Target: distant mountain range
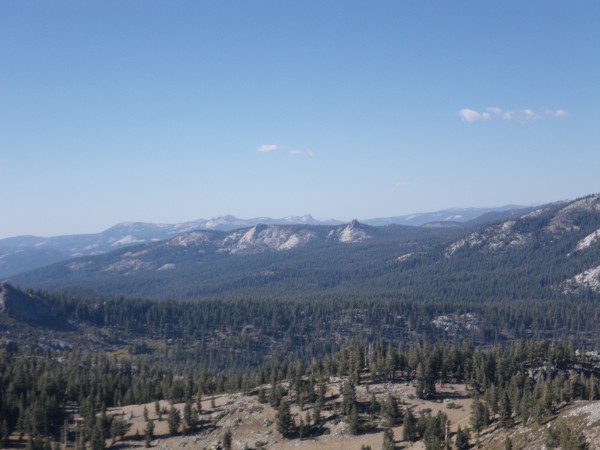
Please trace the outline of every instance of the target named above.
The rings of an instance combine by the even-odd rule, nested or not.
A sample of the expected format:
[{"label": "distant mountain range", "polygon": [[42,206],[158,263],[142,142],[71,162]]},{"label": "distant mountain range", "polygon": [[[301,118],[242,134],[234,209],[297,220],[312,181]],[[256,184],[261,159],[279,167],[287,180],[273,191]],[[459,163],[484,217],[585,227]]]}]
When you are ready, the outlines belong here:
[{"label": "distant mountain range", "polygon": [[490,213],[465,223],[445,221],[416,226],[391,225],[375,227],[356,221],[341,225],[283,224],[259,224],[229,231],[198,229],[182,232],[167,240],[144,242],[96,255],[84,255],[12,277],[10,281],[22,286],[75,293],[121,295],[162,299],[186,299],[211,297],[306,298],[398,298],[437,299],[516,299],[582,296],[600,297],[600,195],[592,195],[572,202],[561,202],[533,208]]},{"label": "distant mountain range", "polygon": [[382,218],[375,218],[362,221],[368,225],[377,226],[391,225],[393,224],[419,226],[432,223],[446,222],[463,223],[469,222],[486,215],[498,213],[504,213],[508,211],[518,211],[528,207],[514,205],[506,205],[506,206],[494,208],[456,208],[443,210],[435,212],[421,213],[392,217]]},{"label": "distant mountain range", "polygon": [[[138,244],[169,239],[177,235],[195,230],[209,230],[228,231],[255,226],[259,224],[270,225],[290,225],[294,224],[313,225],[341,225],[342,222],[333,220],[319,221],[309,215],[284,217],[280,219],[262,217],[243,219],[228,215],[210,219],[203,219],[177,224],[159,224],[136,222],[127,222],[119,224],[97,234],[72,235],[44,238],[33,236],[19,236],[0,240],[0,280],[57,262],[81,256],[102,254],[118,249]],[[429,222],[464,223],[490,213],[503,213],[507,211],[521,209],[515,205],[496,208],[483,208],[451,209],[442,211],[387,218],[371,219],[363,222],[370,225],[381,225],[398,224],[419,226]]]}]

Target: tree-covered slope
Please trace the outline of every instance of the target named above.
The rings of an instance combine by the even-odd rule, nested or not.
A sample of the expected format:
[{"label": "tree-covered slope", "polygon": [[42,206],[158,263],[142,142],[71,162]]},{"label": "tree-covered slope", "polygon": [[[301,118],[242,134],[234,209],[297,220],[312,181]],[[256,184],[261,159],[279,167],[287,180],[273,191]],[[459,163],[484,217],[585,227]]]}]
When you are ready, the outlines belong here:
[{"label": "tree-covered slope", "polygon": [[75,292],[102,293],[152,298],[190,299],[203,297],[244,295],[265,298],[324,298],[338,296],[369,298],[451,299],[456,300],[493,299],[553,298],[568,295],[597,297],[600,293],[600,195],[594,195],[575,201],[546,205],[516,218],[463,228],[441,227],[366,226],[357,222],[337,227],[296,225],[290,226],[260,225],[231,232],[201,231],[182,234],[170,240],[129,248],[103,255],[75,259],[15,277],[13,281],[23,286]]}]

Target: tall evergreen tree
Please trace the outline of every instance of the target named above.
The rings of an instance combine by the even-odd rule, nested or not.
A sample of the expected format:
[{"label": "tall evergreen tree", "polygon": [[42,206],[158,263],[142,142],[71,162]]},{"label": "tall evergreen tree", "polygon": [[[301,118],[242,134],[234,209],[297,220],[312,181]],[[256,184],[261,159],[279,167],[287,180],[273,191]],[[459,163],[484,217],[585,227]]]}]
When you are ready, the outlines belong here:
[{"label": "tall evergreen tree", "polygon": [[395,426],[400,416],[398,407],[397,402],[394,396],[390,393],[386,398],[383,407],[383,413],[385,420],[385,427],[391,427]]},{"label": "tall evergreen tree", "polygon": [[145,445],[147,448],[151,447],[151,443],[154,436],[154,430],[155,426],[153,421],[149,420],[146,425],[144,432],[145,436]]},{"label": "tall evergreen tree", "polygon": [[223,440],[223,450],[231,450],[232,448],[232,432],[229,430],[228,430],[224,433]]},{"label": "tall evergreen tree", "polygon": [[289,404],[284,400],[282,400],[277,411],[276,416],[276,424],[277,430],[281,435],[285,437],[289,437],[292,433],[292,419]]},{"label": "tall evergreen tree", "polygon": [[389,428],[384,431],[384,433],[382,446],[382,450],[394,450],[395,448],[394,431],[390,428]]},{"label": "tall evergreen tree", "polygon": [[459,424],[456,434],[455,439],[455,445],[457,450],[467,450],[469,446],[469,441],[467,432],[462,430]]},{"label": "tall evergreen tree", "polygon": [[417,433],[416,420],[411,410],[408,408],[404,419],[403,428],[403,439],[411,442],[415,441],[417,437]]},{"label": "tall evergreen tree", "polygon": [[179,410],[172,405],[168,414],[168,424],[169,434],[173,435],[177,434],[181,420],[181,416]]}]

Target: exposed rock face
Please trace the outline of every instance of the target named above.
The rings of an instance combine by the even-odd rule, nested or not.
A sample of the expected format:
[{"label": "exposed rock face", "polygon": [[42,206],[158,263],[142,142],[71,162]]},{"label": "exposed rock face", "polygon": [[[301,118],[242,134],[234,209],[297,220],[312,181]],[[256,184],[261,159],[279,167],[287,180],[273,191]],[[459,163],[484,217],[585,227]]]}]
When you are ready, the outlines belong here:
[{"label": "exposed rock face", "polygon": [[576,275],[572,278],[563,283],[563,293],[575,293],[582,289],[588,288],[595,292],[600,292],[600,266],[592,268]]},{"label": "exposed rock face", "polygon": [[360,242],[371,238],[367,231],[369,227],[364,225],[355,220],[354,219],[351,223],[343,227],[341,227],[331,231],[328,235],[328,239],[338,240],[339,242],[348,244]]},{"label": "exposed rock face", "polygon": [[509,220],[493,226],[487,227],[482,231],[473,233],[466,237],[453,243],[446,249],[445,256],[449,258],[459,250],[464,247],[471,248],[477,248],[486,253],[494,253],[506,249],[523,247],[531,241],[532,237],[531,233],[524,233],[515,231],[516,220]]},{"label": "exposed rock face", "polygon": [[545,228],[546,233],[559,234],[572,231],[578,231],[580,228],[574,221],[575,214],[583,212],[600,212],[600,194],[596,194],[571,202],[557,212]]},{"label": "exposed rock face", "polygon": [[313,232],[306,230],[294,230],[293,228],[259,224],[247,230],[242,230],[231,234],[222,241],[219,252],[225,252],[231,254],[256,253],[261,251],[274,250],[279,251],[290,250],[296,247],[305,245],[316,237]]},{"label": "exposed rock face", "polygon": [[578,242],[575,251],[580,251],[589,248],[597,243],[600,243],[600,229],[598,229]]},{"label": "exposed rock face", "polygon": [[57,312],[50,303],[40,297],[28,294],[15,288],[7,283],[0,283],[0,314],[5,314],[16,319],[31,321],[41,321],[54,318],[58,316]]}]

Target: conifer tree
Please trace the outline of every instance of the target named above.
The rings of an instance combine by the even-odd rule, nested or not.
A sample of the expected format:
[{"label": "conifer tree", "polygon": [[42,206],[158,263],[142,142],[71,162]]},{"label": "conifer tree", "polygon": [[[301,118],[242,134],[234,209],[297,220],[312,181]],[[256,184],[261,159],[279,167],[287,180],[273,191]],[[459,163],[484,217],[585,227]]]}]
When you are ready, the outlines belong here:
[{"label": "conifer tree", "polygon": [[488,414],[486,406],[479,400],[475,399],[472,405],[472,409],[470,419],[471,425],[478,435],[483,427],[487,426],[488,422]]},{"label": "conifer tree", "polygon": [[192,409],[191,400],[188,399],[185,403],[184,408],[184,422],[186,427],[189,428],[194,428],[192,427],[196,425],[192,423]]},{"label": "conifer tree", "polygon": [[172,405],[169,411],[167,422],[168,420],[168,424],[169,434],[173,435],[177,434],[181,420],[180,411],[173,406]]},{"label": "conifer tree", "polygon": [[278,431],[285,437],[289,437],[291,434],[292,423],[292,419],[289,404],[285,401],[281,401],[276,415],[276,426]]},{"label": "conifer tree", "polygon": [[223,438],[223,450],[231,450],[232,446],[232,432],[229,430],[227,430],[224,435]]},{"label": "conifer tree", "polygon": [[416,420],[411,410],[407,408],[407,412],[404,419],[403,430],[403,439],[411,442],[415,441],[417,437],[417,433]]},{"label": "conifer tree", "polygon": [[394,450],[395,448],[394,432],[391,428],[387,428],[384,433],[383,439],[382,450]]},{"label": "conifer tree", "polygon": [[456,434],[455,439],[455,445],[457,450],[467,450],[469,445],[468,435],[461,428],[459,424]]},{"label": "conifer tree", "polygon": [[159,401],[155,401],[154,405],[155,411],[155,413],[159,421],[163,420],[162,419],[162,412],[161,408],[160,403]]},{"label": "conifer tree", "polygon": [[145,445],[148,449],[151,445],[151,442],[153,438],[154,430],[155,426],[153,421],[149,420],[146,425],[144,432],[145,436]]},{"label": "conifer tree", "polygon": [[499,410],[500,417],[499,418],[499,426],[503,428],[509,428],[513,426],[512,411],[510,403],[506,390],[504,390],[500,401]]},{"label": "conifer tree", "polygon": [[383,406],[383,414],[386,421],[385,426],[387,427],[391,427],[395,426],[400,416],[396,400],[390,392],[386,398],[385,402]]},{"label": "conifer tree", "polygon": [[353,404],[348,417],[348,421],[350,432],[353,436],[354,435],[358,434],[359,430],[359,421],[358,414],[356,406],[356,404]]}]

